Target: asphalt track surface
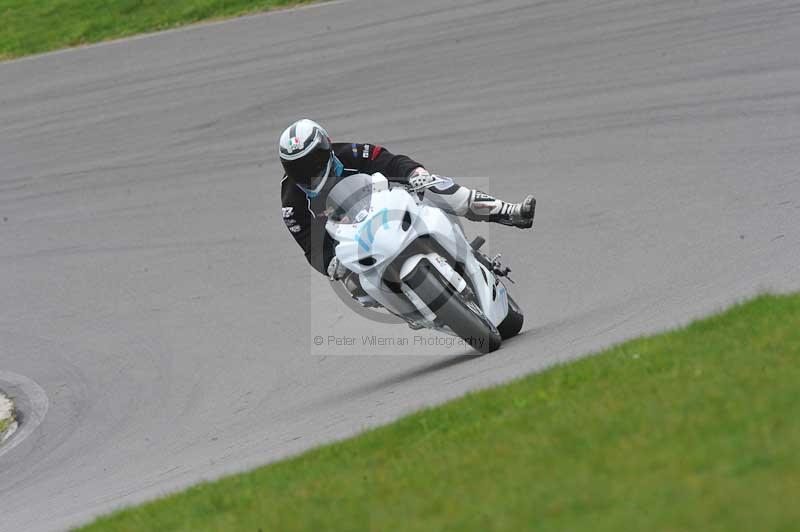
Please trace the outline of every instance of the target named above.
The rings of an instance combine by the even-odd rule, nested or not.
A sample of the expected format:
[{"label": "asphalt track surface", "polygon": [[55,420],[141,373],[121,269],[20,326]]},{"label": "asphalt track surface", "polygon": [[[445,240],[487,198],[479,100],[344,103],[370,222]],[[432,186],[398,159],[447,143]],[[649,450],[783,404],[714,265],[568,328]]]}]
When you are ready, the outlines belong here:
[{"label": "asphalt track surface", "polygon": [[[15,386],[24,420],[42,422],[0,456],[0,530],[58,530],[204,479],[242,470],[393,419],[405,413],[590,352],[631,336],[670,328],[762,290],[800,290],[800,6],[795,2],[731,1],[348,1],[199,27],[0,64],[0,372],[0,385]],[[346,310],[321,277],[311,273],[280,219],[275,141],[282,127],[301,114],[322,120],[337,139],[380,142],[396,152],[412,154],[433,170],[450,175],[485,176],[491,192],[510,199],[533,191],[540,202],[535,232],[470,225],[489,236],[491,250],[505,251],[518,281],[511,289],[528,312],[524,334],[492,355],[473,359],[460,347],[408,350],[399,356],[322,356],[312,342],[315,335],[363,333],[410,335],[401,327],[376,324]]]}]

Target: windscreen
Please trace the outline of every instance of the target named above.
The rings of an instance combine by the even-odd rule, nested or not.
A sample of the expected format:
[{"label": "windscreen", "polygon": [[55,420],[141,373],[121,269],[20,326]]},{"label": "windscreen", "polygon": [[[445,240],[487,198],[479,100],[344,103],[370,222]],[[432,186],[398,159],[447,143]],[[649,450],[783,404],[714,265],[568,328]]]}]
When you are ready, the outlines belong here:
[{"label": "windscreen", "polygon": [[356,174],[342,179],[334,186],[328,195],[326,203],[326,212],[329,220],[335,223],[354,224],[363,221],[369,213],[373,188],[372,177],[365,174]]}]

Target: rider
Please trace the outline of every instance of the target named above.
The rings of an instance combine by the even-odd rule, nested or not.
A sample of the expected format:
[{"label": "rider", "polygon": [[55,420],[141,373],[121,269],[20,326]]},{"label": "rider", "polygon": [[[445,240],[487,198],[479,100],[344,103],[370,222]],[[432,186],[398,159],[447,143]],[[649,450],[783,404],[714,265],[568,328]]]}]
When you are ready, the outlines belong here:
[{"label": "rider", "polygon": [[[282,215],[285,224],[303,250],[308,261],[315,269],[335,280],[344,280],[349,272],[335,257],[333,240],[325,230],[325,201],[327,194],[340,178],[359,173],[373,174],[380,171],[390,181],[406,184],[423,194],[427,200],[448,212],[471,220],[488,221],[521,228],[532,228],[536,201],[532,195],[528,195],[519,203],[508,203],[481,192],[458,185],[452,179],[431,174],[419,163],[404,155],[394,155],[378,144],[333,143],[325,129],[313,120],[301,119],[285,129],[279,140],[279,154],[285,173],[282,183]],[[345,282],[352,293],[357,287]]]}]

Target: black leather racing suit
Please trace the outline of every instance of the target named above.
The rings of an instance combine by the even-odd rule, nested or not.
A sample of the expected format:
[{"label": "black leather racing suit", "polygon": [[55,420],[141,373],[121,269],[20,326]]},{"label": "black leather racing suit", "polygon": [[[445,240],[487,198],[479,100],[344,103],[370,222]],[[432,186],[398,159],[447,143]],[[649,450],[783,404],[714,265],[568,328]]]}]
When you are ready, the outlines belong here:
[{"label": "black leather racing suit", "polygon": [[[335,155],[343,167],[339,173],[328,178],[323,188],[316,197],[310,198],[286,175],[282,181],[282,214],[284,222],[296,241],[303,249],[307,260],[316,270],[325,275],[330,261],[335,255],[334,251],[335,243],[325,229],[326,218],[325,213],[327,195],[336,183],[344,177],[359,173],[371,174],[379,172],[392,182],[409,183],[419,189],[417,180],[422,179],[422,185],[425,179],[411,175],[421,164],[407,156],[393,154],[378,144],[333,143],[332,147]],[[461,186],[446,178],[437,178],[435,184],[423,186],[426,200],[448,212],[474,220],[497,221],[498,214],[507,204],[484,193]]]},{"label": "black leather racing suit", "polygon": [[392,181],[404,181],[414,169],[423,166],[405,155],[394,155],[377,144],[333,143],[332,147],[335,155],[344,167],[341,176],[330,176],[318,196],[311,200],[289,177],[284,177],[282,184],[282,214],[284,222],[296,241],[302,248],[309,263],[322,274],[326,274],[328,264],[334,256],[334,242],[325,229],[326,218],[324,214],[326,195],[341,178],[359,173],[371,174],[379,172]]}]

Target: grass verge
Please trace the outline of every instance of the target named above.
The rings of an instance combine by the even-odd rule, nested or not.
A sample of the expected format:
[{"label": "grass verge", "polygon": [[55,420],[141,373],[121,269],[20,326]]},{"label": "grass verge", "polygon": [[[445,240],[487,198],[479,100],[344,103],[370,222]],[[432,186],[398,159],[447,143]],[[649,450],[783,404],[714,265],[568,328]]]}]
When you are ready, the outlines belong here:
[{"label": "grass verge", "polygon": [[676,331],[627,342],[608,351],[420,412],[389,425],[263,468],[193,487],[188,491],[101,518],[82,531],[192,530],[475,530],[708,531],[795,530],[800,520],[800,381],[800,296],[764,296]]},{"label": "grass verge", "polygon": [[3,442],[7,429],[9,429],[15,420],[13,401],[0,392],[0,443]]},{"label": "grass verge", "polygon": [[7,59],[137,34],[167,29],[200,21],[236,16],[286,6],[307,3],[312,0],[34,0],[0,0],[0,59]]}]

